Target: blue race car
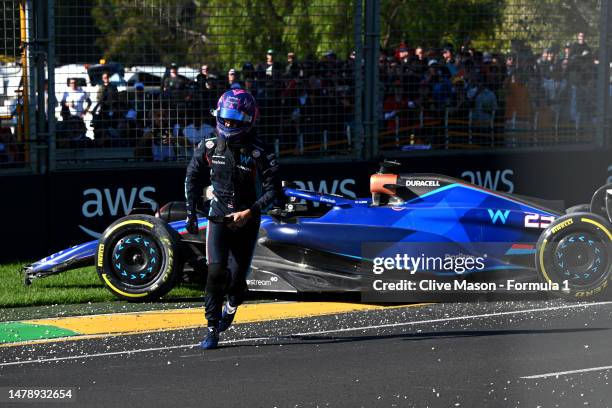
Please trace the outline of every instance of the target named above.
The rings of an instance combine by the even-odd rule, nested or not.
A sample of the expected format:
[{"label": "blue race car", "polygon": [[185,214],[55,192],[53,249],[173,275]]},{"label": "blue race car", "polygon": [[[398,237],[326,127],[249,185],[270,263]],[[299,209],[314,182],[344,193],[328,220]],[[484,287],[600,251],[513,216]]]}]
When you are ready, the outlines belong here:
[{"label": "blue race car", "polygon": [[[482,268],[459,272],[463,279],[495,279],[508,274],[519,279],[564,284],[562,296],[579,299],[599,296],[606,291],[612,271],[612,184],[601,187],[594,194],[590,204],[579,205],[566,210],[558,203],[491,191],[447,176],[432,174],[395,174],[391,171],[396,162],[385,162],[370,180],[371,197],[360,199],[304,191],[287,184],[282,187],[287,203],[281,208],[274,208],[263,217],[248,282],[249,290],[277,292],[339,292],[364,290],[375,277],[372,266],[379,259],[412,251],[412,256],[443,257],[456,254],[466,257],[481,257],[486,250],[486,262]],[[56,253],[24,268],[26,285],[37,278],[88,265],[94,265],[104,285],[119,298],[131,301],[146,301],[159,298],[169,291],[186,272],[206,269],[204,232],[209,222],[204,209],[199,218],[200,235],[190,235],[185,229],[185,206],[181,201],[165,204],[156,214],[133,213],[112,223],[98,241],[90,241]],[[434,264],[420,267],[416,276],[454,277],[459,271]]]}]

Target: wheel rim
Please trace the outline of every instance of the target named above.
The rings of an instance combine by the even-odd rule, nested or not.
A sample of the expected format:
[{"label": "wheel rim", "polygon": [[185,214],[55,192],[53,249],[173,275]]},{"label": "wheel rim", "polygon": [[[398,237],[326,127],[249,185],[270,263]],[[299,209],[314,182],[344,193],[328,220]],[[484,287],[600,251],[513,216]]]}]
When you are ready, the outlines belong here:
[{"label": "wheel rim", "polygon": [[605,245],[596,237],[591,234],[583,232],[577,232],[569,235],[560,240],[554,252],[554,261],[560,272],[562,279],[567,280],[573,286],[586,286],[598,281],[606,272],[606,258]]},{"label": "wheel rim", "polygon": [[140,234],[130,234],[123,237],[117,241],[113,248],[112,255],[112,273],[115,278],[126,284],[134,286],[144,286],[154,281],[161,269],[162,265],[161,252],[156,242],[148,236]]}]

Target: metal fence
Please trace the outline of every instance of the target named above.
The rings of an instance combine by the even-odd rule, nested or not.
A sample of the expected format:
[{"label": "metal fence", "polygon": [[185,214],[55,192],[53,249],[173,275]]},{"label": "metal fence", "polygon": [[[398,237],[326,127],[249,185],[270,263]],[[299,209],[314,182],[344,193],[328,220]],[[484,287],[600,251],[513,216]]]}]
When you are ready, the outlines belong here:
[{"label": "metal fence", "polygon": [[189,159],[196,143],[214,133],[214,118],[209,114],[223,90],[239,87],[253,92],[260,106],[259,132],[282,159],[367,158],[382,154],[410,154],[413,150],[549,148],[564,146],[602,146],[610,141],[608,101],[610,90],[608,0],[585,0],[581,2],[522,0],[355,0],[272,1],[180,0],[60,0],[41,2],[30,0],[0,1],[3,37],[0,67],[2,122],[0,137],[0,168],[23,168],[37,172],[84,166],[182,162]]},{"label": "metal fence", "polygon": [[[607,2],[586,0],[582,2],[518,0],[469,2],[453,1],[411,2],[411,8],[392,8],[393,1],[381,3],[381,51],[379,57],[379,118],[383,122],[379,127],[379,150],[545,147],[601,143],[610,117],[605,108],[609,84],[609,61],[607,57]],[[426,16],[422,20],[413,16]]]},{"label": "metal fence", "polygon": [[12,0],[2,0],[0,4],[0,15],[2,20],[0,46],[0,169],[11,168],[28,168],[33,159],[29,141],[29,118],[24,107],[28,105],[28,97],[32,94],[28,91],[28,75],[21,68],[27,64],[28,54],[21,40],[25,35],[26,30],[31,25],[33,20],[29,10]]},{"label": "metal fence", "polygon": [[[212,135],[215,123],[210,113],[222,92],[231,88],[243,88],[254,94],[260,107],[258,132],[282,156],[351,155],[351,130],[354,84],[352,59],[345,59],[351,49],[354,35],[350,25],[353,20],[353,9],[342,2],[320,0],[297,4],[290,2],[209,2],[131,0],[112,2],[91,2],[87,8],[80,1],[72,7],[56,8],[57,48],[55,70],[56,118],[57,164],[114,160],[169,162],[186,160],[191,156],[194,144]],[[74,35],[74,25],[80,35]]]}]

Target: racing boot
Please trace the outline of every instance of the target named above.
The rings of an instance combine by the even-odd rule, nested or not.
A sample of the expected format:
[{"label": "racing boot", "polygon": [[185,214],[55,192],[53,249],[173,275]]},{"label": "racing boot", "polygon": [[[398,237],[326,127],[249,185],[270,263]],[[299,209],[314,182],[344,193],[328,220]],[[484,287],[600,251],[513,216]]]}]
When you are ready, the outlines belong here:
[{"label": "racing boot", "polygon": [[224,304],[222,311],[222,316],[219,322],[219,332],[222,332],[228,329],[232,323],[236,313],[237,307],[232,307],[227,300]]},{"label": "racing boot", "polygon": [[214,349],[218,348],[219,334],[219,329],[216,327],[210,326],[212,327],[208,327],[208,331],[207,335],[204,340],[200,343],[199,347],[204,350]]}]

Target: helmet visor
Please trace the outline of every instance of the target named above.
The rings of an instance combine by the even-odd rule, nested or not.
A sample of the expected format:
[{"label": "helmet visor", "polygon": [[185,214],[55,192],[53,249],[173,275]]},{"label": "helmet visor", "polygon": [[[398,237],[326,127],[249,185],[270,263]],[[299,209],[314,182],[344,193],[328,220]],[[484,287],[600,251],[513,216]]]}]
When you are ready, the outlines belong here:
[{"label": "helmet visor", "polygon": [[250,123],[252,120],[251,116],[245,114],[235,109],[222,108],[218,110],[217,117],[223,119],[229,119],[235,121]]}]

